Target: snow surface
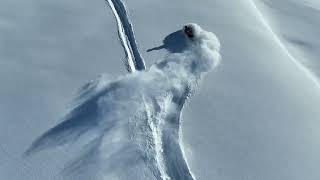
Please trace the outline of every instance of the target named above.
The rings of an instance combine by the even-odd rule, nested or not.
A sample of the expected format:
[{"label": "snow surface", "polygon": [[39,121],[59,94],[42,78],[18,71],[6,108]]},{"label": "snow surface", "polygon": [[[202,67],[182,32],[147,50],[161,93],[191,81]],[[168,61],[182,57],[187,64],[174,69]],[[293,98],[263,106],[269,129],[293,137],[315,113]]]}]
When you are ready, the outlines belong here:
[{"label": "snow surface", "polygon": [[[237,1],[229,0],[174,1],[166,0],[160,1],[141,0],[125,2],[138,45],[147,67],[164,57],[168,53],[176,52],[185,47],[176,45],[176,40],[181,39],[176,31],[186,22],[196,22],[207,30],[215,33],[222,43],[221,53],[223,60],[220,66],[214,72],[207,75],[197,92],[184,108],[182,129],[183,145],[188,164],[196,179],[217,179],[221,180],[250,179],[298,180],[303,179],[318,180],[320,176],[318,169],[320,142],[319,144],[320,91],[317,84],[319,68],[319,43],[318,38],[320,6],[318,0],[254,0]],[[65,108],[76,89],[89,80],[104,72],[108,73],[111,79],[127,72],[123,65],[124,55],[118,35],[117,23],[111,9],[101,0],[72,2],[64,1],[33,0],[24,2],[16,0],[0,1],[0,81],[2,85],[0,89],[1,102],[0,107],[0,173],[1,179],[87,179],[97,177],[94,164],[100,159],[79,159],[88,166],[82,170],[86,173],[77,176],[62,178],[66,165],[80,155],[83,145],[76,143],[67,147],[54,148],[37,153],[24,159],[23,154],[34,140],[44,132],[58,124],[56,120],[69,110]],[[121,177],[125,179],[140,178],[138,169],[129,177]],[[119,159],[130,158],[132,153],[123,152]]]},{"label": "snow surface", "polygon": [[76,101],[75,107],[64,117],[63,121],[40,136],[26,152],[27,157],[45,149],[52,148],[56,146],[69,145],[79,141],[83,146],[79,156],[64,168],[65,176],[76,174],[77,179],[82,179],[81,175],[86,172],[82,169],[90,169],[91,172],[95,172],[96,177],[91,179],[125,179],[129,177],[133,179],[194,179],[186,162],[180,142],[181,111],[186,100],[196,88],[204,74],[213,69],[220,62],[220,44],[215,35],[202,29],[196,24],[186,25],[194,30],[194,37],[178,43],[186,43],[186,48],[180,52],[170,54],[164,59],[152,66],[146,71],[133,73],[110,82],[103,76],[98,80],[85,85]]}]

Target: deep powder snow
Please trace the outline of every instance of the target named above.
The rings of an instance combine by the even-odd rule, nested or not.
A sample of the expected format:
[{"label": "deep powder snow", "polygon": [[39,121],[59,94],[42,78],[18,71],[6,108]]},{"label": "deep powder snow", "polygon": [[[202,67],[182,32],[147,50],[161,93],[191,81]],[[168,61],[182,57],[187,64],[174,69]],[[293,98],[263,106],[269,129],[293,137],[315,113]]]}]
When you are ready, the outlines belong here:
[{"label": "deep powder snow", "polygon": [[[63,173],[81,173],[85,169],[93,171],[97,179],[144,179],[169,179],[182,180],[195,179],[188,166],[181,144],[181,111],[186,100],[194,93],[201,79],[220,62],[220,42],[213,33],[204,30],[196,24],[190,24],[186,26],[192,29],[194,37],[185,37],[187,43],[185,51],[178,53],[170,53],[162,60],[154,64],[146,71],[140,71],[112,80],[103,75],[84,86],[75,102],[75,107],[66,115],[61,123],[46,132],[35,141],[25,154],[29,155],[48,148],[76,143],[83,144],[83,149],[78,158],[68,164]],[[185,32],[184,28],[181,33]]]}]

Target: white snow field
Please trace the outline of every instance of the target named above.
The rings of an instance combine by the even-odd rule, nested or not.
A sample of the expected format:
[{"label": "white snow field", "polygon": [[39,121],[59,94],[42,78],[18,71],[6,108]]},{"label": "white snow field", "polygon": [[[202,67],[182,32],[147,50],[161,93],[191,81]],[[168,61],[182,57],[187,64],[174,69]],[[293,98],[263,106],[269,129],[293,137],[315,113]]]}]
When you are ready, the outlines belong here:
[{"label": "white snow field", "polygon": [[[17,0],[2,0],[0,4],[0,111],[0,180],[47,180],[152,179],[243,180],[316,180],[320,179],[318,167],[320,147],[320,121],[319,53],[320,5],[317,0],[244,0],[154,1],[147,0],[125,1],[127,12],[119,0],[67,1],[32,0],[24,2]],[[203,46],[192,46],[179,31],[183,25],[193,21],[217,36],[221,43],[221,64],[198,82],[196,90],[190,99],[185,99],[199,77],[192,71],[183,71],[197,60],[219,59],[214,56],[203,56]],[[145,66],[148,71],[129,74],[127,70],[143,70]],[[128,118],[131,114],[142,115]],[[195,49],[200,49],[200,53],[194,53]],[[130,56],[133,63],[127,62]],[[167,94],[160,93],[169,89]],[[79,95],[75,93],[81,87]],[[100,117],[115,117],[110,119]],[[163,117],[163,113],[170,116]]]}]

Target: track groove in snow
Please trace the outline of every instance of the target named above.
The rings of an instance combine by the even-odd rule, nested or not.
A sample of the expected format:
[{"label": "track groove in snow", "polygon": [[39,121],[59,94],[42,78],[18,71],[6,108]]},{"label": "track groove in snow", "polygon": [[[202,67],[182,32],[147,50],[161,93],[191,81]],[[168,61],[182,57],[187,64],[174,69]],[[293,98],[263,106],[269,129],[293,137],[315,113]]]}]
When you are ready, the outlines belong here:
[{"label": "track groove in snow", "polygon": [[129,72],[135,72],[136,70],[140,71],[146,69],[144,60],[143,59],[138,49],[133,30],[132,25],[129,19],[124,3],[120,0],[106,0],[111,8],[116,19],[118,28],[118,32],[120,40],[125,52],[127,60],[126,64],[127,64],[128,68],[127,68]]},{"label": "track groove in snow", "polygon": [[[172,138],[168,139],[162,134],[163,128],[163,123],[165,123],[161,118],[165,118],[166,114],[158,112],[153,112],[144,98],[143,99],[143,103],[146,109],[146,116],[149,127],[151,131],[154,149],[155,153],[154,158],[156,162],[156,167],[151,165],[155,177],[160,180],[160,179],[164,180],[177,179],[193,180],[194,178],[188,166],[180,140],[180,138],[176,143],[172,143]],[[129,20],[125,7],[124,3],[120,0],[107,0],[112,10],[117,22],[118,30],[119,37],[126,54],[127,59],[128,71],[130,72],[134,72],[137,70],[145,70],[146,68],[143,59],[138,50],[132,28],[132,25]],[[176,134],[180,137],[182,136],[181,132],[180,117],[178,113],[176,117],[172,117],[174,121],[179,122],[175,130],[178,132],[170,132]],[[189,92],[187,92],[181,98],[178,102],[179,111],[181,112],[184,105],[185,100]],[[178,161],[175,162],[170,158],[173,158]],[[164,154],[164,147],[166,150],[166,154]],[[171,175],[166,174],[168,170]],[[162,141],[169,141],[163,143]]]}]

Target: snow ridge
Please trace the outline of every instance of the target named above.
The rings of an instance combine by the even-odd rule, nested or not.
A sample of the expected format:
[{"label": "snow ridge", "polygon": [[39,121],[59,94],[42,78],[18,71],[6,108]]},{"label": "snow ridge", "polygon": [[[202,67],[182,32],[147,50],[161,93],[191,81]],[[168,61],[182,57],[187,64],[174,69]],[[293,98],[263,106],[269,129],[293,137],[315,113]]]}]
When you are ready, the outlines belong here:
[{"label": "snow ridge", "polygon": [[126,64],[129,72],[135,72],[136,70],[140,71],[146,69],[144,60],[143,59],[138,49],[133,30],[132,25],[129,19],[124,3],[120,0],[107,0],[108,3],[116,19],[118,28],[118,32],[120,40],[125,52],[127,60]]},{"label": "snow ridge", "polygon": [[281,41],[271,27],[255,3],[254,0],[252,0],[250,1],[253,8],[257,13],[258,16],[261,21],[267,29],[272,35],[275,41],[279,46],[285,53],[294,63],[302,72],[304,72],[307,77],[314,83],[316,87],[320,89],[320,83],[316,76],[306,67],[292,55],[286,47]]}]

